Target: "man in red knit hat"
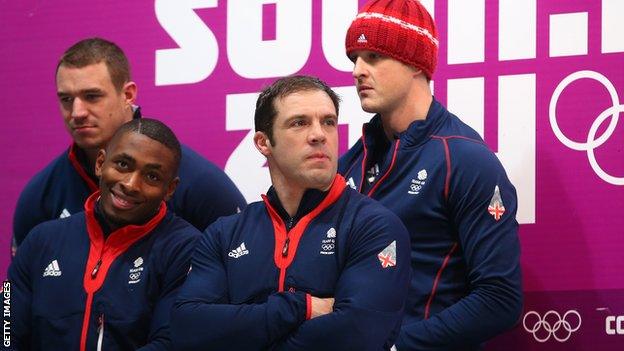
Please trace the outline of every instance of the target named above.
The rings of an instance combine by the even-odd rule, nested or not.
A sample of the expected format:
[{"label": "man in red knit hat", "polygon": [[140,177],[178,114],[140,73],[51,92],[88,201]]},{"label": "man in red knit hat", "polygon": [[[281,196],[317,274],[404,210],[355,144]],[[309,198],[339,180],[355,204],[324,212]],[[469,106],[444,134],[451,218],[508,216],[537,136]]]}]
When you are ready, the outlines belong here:
[{"label": "man in red knit hat", "polygon": [[434,21],[421,3],[414,0],[373,0],[366,4],[351,24],[346,36],[346,53],[354,63],[353,75],[363,110],[376,114],[363,128],[363,137],[340,159],[339,170],[351,187],[377,200],[398,215],[410,232],[413,275],[400,334],[394,346],[399,350],[478,350],[483,342],[510,328],[518,321],[522,308],[522,293],[520,272],[516,192],[500,162],[478,134],[434,99],[429,84],[437,64],[438,36]]}]

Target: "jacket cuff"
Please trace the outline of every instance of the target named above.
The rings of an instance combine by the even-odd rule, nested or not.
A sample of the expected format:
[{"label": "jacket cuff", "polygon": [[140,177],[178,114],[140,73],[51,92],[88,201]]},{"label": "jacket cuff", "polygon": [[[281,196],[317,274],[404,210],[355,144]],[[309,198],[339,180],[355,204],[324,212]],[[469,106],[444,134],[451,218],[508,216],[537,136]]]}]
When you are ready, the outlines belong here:
[{"label": "jacket cuff", "polygon": [[306,302],[306,312],[305,319],[307,320],[311,319],[312,310],[312,306],[311,295],[308,293],[307,292],[305,296]]}]

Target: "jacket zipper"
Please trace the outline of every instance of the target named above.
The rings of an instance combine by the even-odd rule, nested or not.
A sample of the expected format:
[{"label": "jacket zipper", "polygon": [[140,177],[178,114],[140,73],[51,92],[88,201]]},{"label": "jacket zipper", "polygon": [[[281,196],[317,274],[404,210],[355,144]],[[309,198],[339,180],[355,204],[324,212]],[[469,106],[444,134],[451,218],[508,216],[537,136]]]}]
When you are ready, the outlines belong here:
[{"label": "jacket zipper", "polygon": [[284,243],[282,251],[282,257],[284,257],[284,258],[288,256],[288,252],[290,239],[291,238],[287,237]]},{"label": "jacket zipper", "polygon": [[[373,194],[377,189],[390,174],[394,166],[397,156],[400,143],[400,140],[396,140],[394,145],[394,149],[390,163],[387,170],[382,176],[372,183],[369,184],[368,192],[365,195],[372,198]],[[360,192],[364,194],[363,187],[364,183],[361,184]],[[363,160],[363,171],[364,173],[364,166],[366,162],[366,156]],[[363,172],[362,182],[364,182],[365,178]]]},{"label": "jacket zipper", "polygon": [[91,278],[92,280],[96,278],[103,261],[102,259],[106,250],[106,240],[105,240],[100,252],[99,258],[91,272]]},{"label": "jacket zipper", "polygon": [[287,222],[286,225],[286,236],[287,236],[282,249],[282,253],[281,253],[284,258],[288,256],[288,252],[290,240],[289,234],[291,229],[293,225],[294,219],[293,217],[290,217]]},{"label": "jacket zipper", "polygon": [[101,351],[102,349],[103,340],[104,330],[104,316],[102,312],[98,320],[99,325],[98,328],[98,336],[97,347],[97,351]]},{"label": "jacket zipper", "polygon": [[95,279],[99,270],[100,267],[102,263],[102,259],[100,258],[97,262],[93,269],[91,273],[91,279]]},{"label": "jacket zipper", "polygon": [[[98,319],[98,334],[97,351],[101,351],[102,347],[104,328],[104,317],[102,313]],[[106,244],[105,243],[101,250],[99,259],[92,270],[90,276],[91,280],[95,280],[101,266],[103,262],[102,258],[104,254]],[[83,334],[81,337],[81,351],[86,349],[86,333],[83,329]],[[87,304],[92,306],[95,292],[91,292],[87,294]],[[83,321],[83,328],[85,328],[84,323],[89,317],[85,314],[84,318],[88,318]],[[88,323],[86,329],[88,330]],[[89,310],[91,308],[86,308]]]}]

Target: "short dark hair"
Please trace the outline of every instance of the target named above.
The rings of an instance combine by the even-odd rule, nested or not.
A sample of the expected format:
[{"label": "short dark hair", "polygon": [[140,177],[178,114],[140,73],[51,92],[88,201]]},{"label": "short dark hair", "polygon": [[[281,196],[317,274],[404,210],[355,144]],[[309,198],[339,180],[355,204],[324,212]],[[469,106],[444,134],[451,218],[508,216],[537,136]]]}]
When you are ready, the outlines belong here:
[{"label": "short dark hair", "polygon": [[80,68],[90,65],[105,62],[112,82],[117,91],[121,91],[125,83],[130,81],[130,66],[126,56],[120,47],[110,41],[100,38],[95,37],[82,40],[76,43],[66,50],[60,59],[57,66],[56,73],[61,66]]},{"label": "short dark hair", "polygon": [[272,144],[276,144],[273,138],[273,123],[278,112],[275,107],[275,100],[278,98],[283,98],[293,93],[304,91],[316,90],[325,92],[331,99],[338,115],[339,109],[340,97],[325,83],[316,77],[303,75],[295,75],[281,78],[262,90],[257,100],[254,119],[255,127],[255,131],[260,131],[265,133]]},{"label": "short dark hair", "polygon": [[160,121],[148,118],[136,118],[122,125],[114,134],[109,145],[114,145],[114,140],[127,133],[132,132],[144,135],[160,143],[172,151],[174,158],[174,174],[177,174],[178,169],[181,157],[181,145],[178,139],[172,130],[166,125]]}]

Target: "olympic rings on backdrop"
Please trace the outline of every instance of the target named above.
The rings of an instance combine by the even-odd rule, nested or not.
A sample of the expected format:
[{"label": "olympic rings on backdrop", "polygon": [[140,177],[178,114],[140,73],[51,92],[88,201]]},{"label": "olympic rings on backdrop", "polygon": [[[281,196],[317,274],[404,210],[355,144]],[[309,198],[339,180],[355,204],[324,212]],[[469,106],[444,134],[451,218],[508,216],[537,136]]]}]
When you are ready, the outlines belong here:
[{"label": "olympic rings on backdrop", "polygon": [[[569,310],[562,316],[557,312],[553,310],[549,310],[542,318],[539,313],[535,311],[530,311],[526,313],[523,319],[523,325],[525,330],[533,335],[535,340],[541,343],[548,341],[552,337],[559,342],[564,342],[568,340],[573,333],[580,329],[581,323],[582,322],[580,314],[575,310]],[[527,317],[536,315],[537,319],[531,327],[527,326]],[[576,315],[577,322],[573,327],[574,318],[568,320],[569,315]],[[544,337],[538,335],[542,329],[547,333]],[[553,320],[549,320],[548,316],[554,316]]]},{"label": "olympic rings on backdrop", "polygon": [[[594,71],[584,70],[575,72],[569,75],[560,82],[553,93],[550,101],[549,110],[549,119],[551,127],[556,137],[567,147],[579,151],[586,151],[590,165],[596,174],[603,180],[611,184],[618,185],[624,185],[624,177],[616,177],[609,174],[600,167],[595,157],[594,150],[606,142],[612,135],[617,125],[619,117],[619,113],[624,112],[624,105],[620,104],[618,95],[616,89],[609,79],[603,75]],[[593,122],[589,130],[586,142],[577,142],[570,139],[562,132],[557,123],[556,109],[558,101],[562,92],[568,85],[577,80],[582,78],[586,78],[595,80],[601,83],[607,90],[611,98],[612,105],[603,111]],[[607,128],[602,135],[596,138],[596,134],[599,127],[608,117],[612,117]]]}]

